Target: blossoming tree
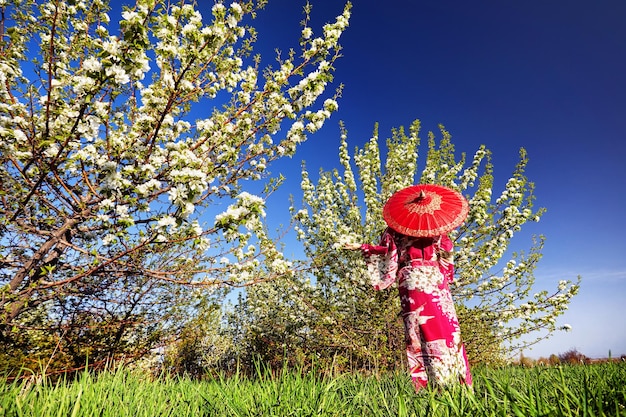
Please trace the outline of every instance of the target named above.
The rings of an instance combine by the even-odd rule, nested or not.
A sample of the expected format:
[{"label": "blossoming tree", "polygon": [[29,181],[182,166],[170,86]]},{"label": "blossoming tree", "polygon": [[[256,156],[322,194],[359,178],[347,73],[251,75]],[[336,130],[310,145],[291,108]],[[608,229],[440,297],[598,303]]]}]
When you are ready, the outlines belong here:
[{"label": "blossoming tree", "polygon": [[[419,124],[416,120],[406,134],[403,128],[394,129],[385,149],[386,157],[382,162],[377,130],[363,148],[355,150],[354,161],[358,174],[354,171],[344,130],[339,151],[342,170],[322,171],[314,184],[307,170],[303,169],[303,208],[294,212],[299,237],[311,262],[311,274],[284,283],[291,291],[265,286],[254,287],[247,305],[257,321],[249,331],[257,338],[268,337],[270,326],[296,324],[294,336],[281,336],[280,343],[308,352],[327,349],[331,354],[363,367],[371,363],[393,366],[402,345],[402,336],[397,295],[394,291],[375,292],[371,289],[361,256],[341,249],[345,243],[377,242],[385,224],[382,218],[382,206],[393,192],[415,183],[438,183],[462,192],[470,201],[470,212],[464,225],[451,234],[455,247],[456,276],[452,288],[469,354],[472,360],[493,363],[504,359],[567,326],[558,326],[556,318],[564,312],[570,300],[578,292],[579,282],[560,280],[553,291],[537,291],[533,272],[541,256],[543,236],[534,240],[528,253],[509,250],[511,239],[527,222],[538,221],[545,209],[533,209],[533,184],[525,177],[526,153],[521,149],[519,162],[497,199],[491,199],[495,188],[490,152],[481,145],[468,164],[464,155],[457,160],[449,133],[441,127],[442,137],[437,141],[433,133],[429,134],[427,154],[418,170]],[[270,296],[274,301],[272,311],[254,300]],[[286,315],[298,312],[296,321]]]},{"label": "blossoming tree", "polygon": [[294,154],[299,143],[322,126],[337,108],[336,93],[327,91],[340,50],[339,39],[349,22],[350,4],[316,36],[304,17],[299,51],[278,58],[274,67],[261,68],[260,56],[252,54],[257,34],[250,22],[264,2],[247,0],[225,4],[218,0],[203,16],[189,1],[138,0],[132,7],[124,7],[119,22],[110,23],[108,0],[71,1],[2,0],[0,36],[0,328],[3,339],[35,327],[66,334],[70,322],[87,329],[115,327],[112,340],[121,341],[142,306],[172,306],[176,301],[162,297],[177,292],[184,299],[193,298],[194,291],[173,290],[172,284],[208,288],[250,284],[283,273],[290,267],[264,228],[264,198],[279,181],[269,181],[265,192],[255,196],[242,190],[242,181],[264,179],[270,162]]}]

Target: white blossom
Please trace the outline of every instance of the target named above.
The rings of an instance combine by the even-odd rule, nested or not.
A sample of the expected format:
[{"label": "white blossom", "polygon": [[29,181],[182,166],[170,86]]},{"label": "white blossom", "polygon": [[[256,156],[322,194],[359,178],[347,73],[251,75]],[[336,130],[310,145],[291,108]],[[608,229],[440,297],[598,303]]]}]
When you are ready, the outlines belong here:
[{"label": "white blossom", "polygon": [[174,217],[170,216],[163,216],[163,217],[159,219],[157,223],[158,227],[163,228],[165,228],[169,226],[175,226],[176,224],[176,220]]}]

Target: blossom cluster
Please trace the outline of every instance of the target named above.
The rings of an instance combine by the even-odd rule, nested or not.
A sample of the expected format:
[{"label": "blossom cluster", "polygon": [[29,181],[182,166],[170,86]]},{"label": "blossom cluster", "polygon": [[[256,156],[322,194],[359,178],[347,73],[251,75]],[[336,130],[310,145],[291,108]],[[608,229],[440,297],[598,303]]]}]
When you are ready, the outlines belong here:
[{"label": "blossom cluster", "polygon": [[249,230],[258,230],[262,225],[259,218],[265,217],[265,202],[261,197],[250,194],[246,192],[242,192],[236,198],[236,202],[230,205],[226,211],[215,216],[215,225],[224,230],[225,234],[228,239],[234,239],[239,236],[238,231],[239,226],[243,226]]}]

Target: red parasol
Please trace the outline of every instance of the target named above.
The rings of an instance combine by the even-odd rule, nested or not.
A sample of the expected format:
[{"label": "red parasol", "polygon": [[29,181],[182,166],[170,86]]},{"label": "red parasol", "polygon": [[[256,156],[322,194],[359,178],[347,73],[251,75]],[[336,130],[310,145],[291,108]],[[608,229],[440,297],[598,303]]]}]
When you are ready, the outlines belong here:
[{"label": "red parasol", "polygon": [[389,227],[398,232],[406,235],[418,237],[432,237],[446,234],[464,222],[469,210],[469,205],[467,201],[460,193],[443,186],[431,184],[420,184],[405,188],[393,194],[386,203],[383,209],[383,217]]}]

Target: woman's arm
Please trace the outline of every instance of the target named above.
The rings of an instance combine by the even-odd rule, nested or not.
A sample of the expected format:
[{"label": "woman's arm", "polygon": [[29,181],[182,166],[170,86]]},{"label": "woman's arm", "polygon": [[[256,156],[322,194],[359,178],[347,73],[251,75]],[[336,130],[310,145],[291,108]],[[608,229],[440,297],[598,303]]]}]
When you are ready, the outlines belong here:
[{"label": "woman's arm", "polygon": [[346,243],[344,246],[345,249],[352,250],[361,250],[364,256],[375,255],[373,254],[379,255],[383,255],[387,253],[389,249],[389,246],[377,245],[366,244],[350,243]]},{"label": "woman's arm", "polygon": [[398,258],[396,245],[391,234],[386,230],[383,234],[379,245],[348,243],[344,245],[344,248],[350,250],[360,250],[365,260],[371,285],[377,290],[381,290],[390,286],[395,282],[398,268]]},{"label": "woman's arm", "polygon": [[449,284],[454,280],[454,272],[453,249],[453,243],[447,235],[442,235],[441,238],[437,244],[437,256],[440,270]]}]

